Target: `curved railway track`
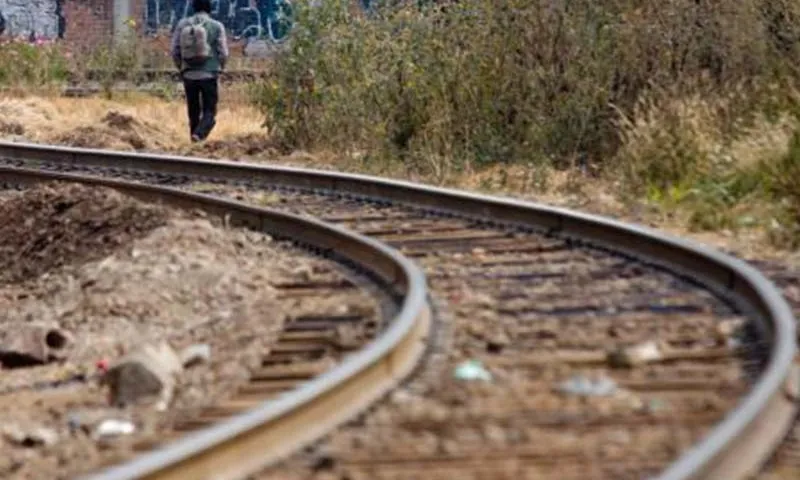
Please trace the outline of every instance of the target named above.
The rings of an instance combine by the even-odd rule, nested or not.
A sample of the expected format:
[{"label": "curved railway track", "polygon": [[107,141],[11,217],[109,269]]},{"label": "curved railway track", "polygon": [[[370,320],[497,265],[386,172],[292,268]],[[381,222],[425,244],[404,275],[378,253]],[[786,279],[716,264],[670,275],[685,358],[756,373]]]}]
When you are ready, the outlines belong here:
[{"label": "curved railway track", "polygon": [[[0,182],[7,187],[18,188],[49,181],[72,181],[113,188],[141,200],[162,202],[179,208],[200,209],[219,218],[226,224],[265,232],[280,240],[288,240],[347,268],[350,279],[335,271],[318,272],[309,283],[275,285],[282,296],[299,297],[314,295],[340,301],[340,307],[348,307],[348,296],[356,289],[369,287],[373,294],[384,298],[382,316],[393,320],[383,327],[380,319],[362,311],[325,312],[321,315],[294,317],[288,324],[248,382],[223,400],[187,414],[176,412],[171,432],[164,437],[143,439],[133,448],[143,451],[152,450],[180,437],[184,441],[178,446],[182,455],[192,455],[189,467],[177,464],[172,458],[168,462],[177,478],[203,478],[204,472],[224,471],[229,475],[241,469],[251,470],[283,449],[295,448],[317,437],[338,420],[364,408],[407,375],[424,354],[429,327],[429,310],[425,296],[424,275],[411,262],[378,242],[308,218],[175,189],[115,180],[50,174],[23,170],[2,170]],[[247,411],[247,416],[218,429],[215,422]],[[279,397],[285,391],[293,391],[291,402],[282,401]],[[271,443],[269,455],[251,455]],[[156,469],[159,475],[170,474],[163,465]],[[291,438],[280,431],[286,428],[293,428]],[[272,423],[278,417],[282,424],[275,430]],[[342,362],[343,356],[354,351],[347,362]],[[297,428],[318,423],[317,427]],[[185,435],[199,430],[199,435]]]},{"label": "curved railway track", "polygon": [[[389,244],[424,267],[435,303],[442,306],[430,358],[407,386],[305,452],[286,458],[296,430],[315,438],[361,409],[366,401],[327,422],[318,419],[314,429],[283,421],[300,398],[314,411],[314,385],[347,377],[349,360],[378,361],[362,351],[293,392],[127,464],[101,473],[96,478],[231,478],[271,464],[254,478],[322,477],[361,478],[435,478],[597,478],[743,478],[757,471],[791,426],[798,394],[794,319],[789,308],[772,285],[750,266],[702,247],[601,218],[532,204],[352,175],[179,158],[0,143],[1,177],[14,184],[20,176],[62,178],[85,174],[147,184],[162,184],[260,203],[295,214],[311,215]],[[581,399],[557,390],[564,380],[599,375],[620,388],[612,395]],[[655,339],[662,342],[658,362],[619,369],[619,356],[607,352]],[[488,384],[451,381],[450,369],[463,359],[479,357],[496,377]],[[233,435],[246,428],[272,432],[278,443],[248,443]],[[215,457],[202,451],[220,436],[229,442]],[[209,476],[230,459],[238,468]],[[273,412],[275,424],[262,425],[265,411]],[[357,375],[350,377],[354,389],[363,388]],[[212,422],[232,412],[205,416]],[[394,351],[388,340],[383,343],[384,353]],[[377,369],[373,381],[385,374]]]}]

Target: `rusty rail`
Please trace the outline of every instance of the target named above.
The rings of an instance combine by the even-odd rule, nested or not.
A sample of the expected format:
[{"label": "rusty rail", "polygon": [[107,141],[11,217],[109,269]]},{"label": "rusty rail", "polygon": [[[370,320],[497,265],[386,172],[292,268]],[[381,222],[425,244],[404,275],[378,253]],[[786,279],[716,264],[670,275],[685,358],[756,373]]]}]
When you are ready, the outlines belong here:
[{"label": "rusty rail", "polygon": [[298,240],[323,250],[332,251],[378,276],[402,295],[403,300],[397,315],[383,333],[359,352],[348,357],[333,369],[298,387],[292,392],[170,445],[166,448],[90,477],[94,479],[149,478],[204,478],[212,471],[215,478],[238,478],[314,440],[369,405],[400,381],[412,370],[424,352],[430,322],[424,275],[414,264],[392,249],[371,239],[316,220],[171,188],[93,177],[2,167],[0,171],[0,181],[18,186],[53,181],[67,181],[109,187],[145,201],[157,201],[181,208],[198,208],[224,219],[228,225],[244,227]]},{"label": "rusty rail", "polygon": [[[371,198],[399,204],[421,206],[458,215],[487,218],[498,223],[511,224],[558,234],[618,251],[690,276],[712,290],[735,297],[746,314],[756,322],[761,334],[771,345],[769,363],[751,390],[735,409],[700,442],[685,453],[658,477],[663,480],[696,479],[743,479],[756,472],[785,435],[797,410],[798,372],[793,360],[797,352],[795,320],[789,307],[773,284],[754,268],[741,261],[701,245],[646,229],[601,217],[533,203],[358,175],[282,167],[254,165],[161,155],[137,154],[0,142],[0,158],[52,165],[92,167],[113,167],[119,170],[180,175],[188,179],[223,178],[227,181],[257,183]],[[137,478],[138,468],[161,465],[198,443],[190,443],[175,448],[171,454],[163,452],[118,468],[96,478]],[[283,404],[286,413],[292,409],[287,395]],[[254,414],[246,419],[253,422],[259,419]]]}]

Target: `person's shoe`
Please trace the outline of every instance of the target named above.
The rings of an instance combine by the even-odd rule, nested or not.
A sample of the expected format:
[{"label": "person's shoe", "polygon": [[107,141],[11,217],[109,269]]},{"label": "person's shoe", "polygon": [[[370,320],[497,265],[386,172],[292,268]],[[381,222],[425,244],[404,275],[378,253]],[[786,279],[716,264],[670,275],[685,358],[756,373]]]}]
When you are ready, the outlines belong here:
[{"label": "person's shoe", "polygon": [[192,143],[197,143],[202,141],[202,139],[197,135],[192,133],[191,138]]}]

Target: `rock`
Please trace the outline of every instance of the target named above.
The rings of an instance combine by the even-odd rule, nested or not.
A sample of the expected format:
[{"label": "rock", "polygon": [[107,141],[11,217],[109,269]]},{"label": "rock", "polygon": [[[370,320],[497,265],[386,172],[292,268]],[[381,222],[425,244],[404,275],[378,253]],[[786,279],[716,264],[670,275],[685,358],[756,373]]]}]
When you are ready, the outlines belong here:
[{"label": "rock", "polygon": [[0,134],[9,135],[13,135],[20,136],[25,134],[25,129],[23,125],[17,122],[0,120]]},{"label": "rock", "polygon": [[486,340],[486,348],[489,353],[500,353],[503,349],[507,347],[512,343],[511,339],[507,333],[503,332],[496,332],[489,336]]},{"label": "rock", "polygon": [[480,307],[489,308],[494,308],[497,304],[496,299],[492,296],[488,294],[484,293],[477,292],[470,294],[466,303]]},{"label": "rock", "polygon": [[414,400],[414,396],[405,389],[400,388],[391,393],[390,399],[393,404],[398,405],[402,404],[406,404]]},{"label": "rock", "polygon": [[165,409],[172,399],[178,374],[182,371],[181,359],[168,344],[162,342],[159,346],[148,345],[125,356],[113,364],[103,378],[103,383],[109,386],[110,392],[110,404],[119,407],[157,398],[159,411]]},{"label": "rock", "polygon": [[18,424],[7,424],[2,426],[2,435],[6,440],[15,445],[29,447],[54,445],[58,440],[58,433],[54,430],[50,428],[41,426],[35,426],[25,427]]},{"label": "rock", "polygon": [[743,323],[741,319],[734,319],[730,320],[725,320],[720,322],[715,325],[715,333],[718,341],[722,344],[727,344],[729,340],[733,337],[735,333],[741,329]]},{"label": "rock", "polygon": [[365,334],[363,326],[357,325],[342,324],[337,326],[331,339],[331,343],[340,348],[357,348],[364,344],[368,339],[366,334]]},{"label": "rock", "polygon": [[490,423],[482,427],[483,434],[487,440],[491,443],[495,445],[505,445],[508,441],[508,436],[506,430],[499,425]]},{"label": "rock", "polygon": [[612,367],[619,368],[629,368],[657,361],[662,359],[663,355],[658,344],[653,341],[627,347],[623,347],[607,353],[607,361]]},{"label": "rock", "polygon": [[180,355],[181,361],[184,368],[189,368],[200,364],[209,363],[211,356],[211,347],[207,344],[195,344],[183,349]]},{"label": "rock", "polygon": [[308,282],[313,278],[313,270],[311,266],[306,264],[302,264],[293,269],[292,275],[296,277],[301,281]]},{"label": "rock", "polygon": [[70,333],[52,324],[31,324],[15,325],[12,329],[2,332],[2,340],[0,340],[0,361],[5,368],[17,368],[38,365],[64,359],[73,343],[73,339]]},{"label": "rock", "polygon": [[558,332],[557,328],[543,327],[544,328],[539,328],[533,331],[532,334],[533,338],[540,340],[552,340],[558,338]]},{"label": "rock", "polygon": [[646,411],[651,414],[661,413],[669,410],[670,406],[667,402],[661,399],[651,399],[646,405]]}]

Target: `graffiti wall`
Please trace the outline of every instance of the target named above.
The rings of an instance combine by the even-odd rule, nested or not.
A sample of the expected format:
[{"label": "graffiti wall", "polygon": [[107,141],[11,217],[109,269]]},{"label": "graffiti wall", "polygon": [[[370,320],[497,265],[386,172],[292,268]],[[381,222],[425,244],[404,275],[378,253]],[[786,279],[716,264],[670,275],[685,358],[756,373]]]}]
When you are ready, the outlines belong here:
[{"label": "graffiti wall", "polygon": [[[230,36],[235,40],[246,40],[264,38],[281,39],[287,34],[291,24],[288,19],[290,6],[286,0],[212,0],[212,17],[224,24]],[[162,29],[173,30],[179,20],[192,14],[191,0],[146,0],[144,21],[146,33],[152,34]]]},{"label": "graffiti wall", "polygon": [[66,24],[62,11],[62,0],[0,0],[0,15],[4,20],[4,34],[11,36],[24,36],[28,37],[32,35],[51,39],[63,38]]}]

